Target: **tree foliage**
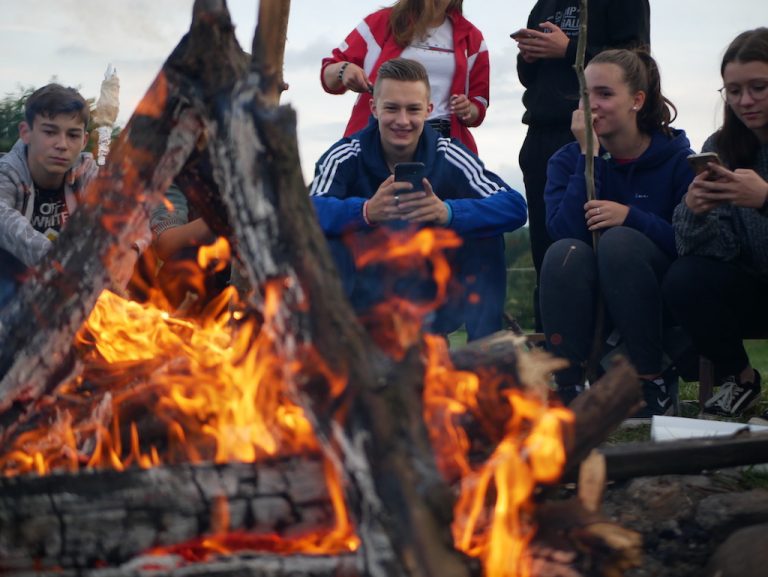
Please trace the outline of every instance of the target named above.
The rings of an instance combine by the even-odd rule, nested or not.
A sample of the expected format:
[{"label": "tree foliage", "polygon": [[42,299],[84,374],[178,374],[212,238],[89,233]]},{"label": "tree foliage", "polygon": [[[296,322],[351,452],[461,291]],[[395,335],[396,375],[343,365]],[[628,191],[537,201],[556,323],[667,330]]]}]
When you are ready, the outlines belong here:
[{"label": "tree foliage", "polygon": [[8,152],[18,138],[18,125],[24,118],[24,106],[27,99],[34,91],[35,87],[20,87],[17,93],[8,93],[0,102],[0,152]]}]

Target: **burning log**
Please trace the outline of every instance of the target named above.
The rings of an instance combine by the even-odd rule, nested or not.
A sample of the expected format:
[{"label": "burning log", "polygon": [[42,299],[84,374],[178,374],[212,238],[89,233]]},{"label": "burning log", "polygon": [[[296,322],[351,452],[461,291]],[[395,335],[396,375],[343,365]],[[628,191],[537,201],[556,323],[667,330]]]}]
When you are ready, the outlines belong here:
[{"label": "burning log", "polygon": [[37,567],[86,568],[105,563],[120,565],[152,549],[169,548],[166,554],[175,552],[170,546],[186,542],[188,551],[194,549],[193,542],[201,535],[214,536],[247,531],[254,547],[275,552],[292,552],[278,549],[293,544],[299,552],[303,541],[311,547],[318,532],[334,525],[334,510],[324,482],[323,464],[316,454],[255,464],[231,463],[226,466],[204,465],[179,465],[145,470],[103,471],[78,474],[53,474],[48,476],[0,478],[0,572],[27,570]]}]

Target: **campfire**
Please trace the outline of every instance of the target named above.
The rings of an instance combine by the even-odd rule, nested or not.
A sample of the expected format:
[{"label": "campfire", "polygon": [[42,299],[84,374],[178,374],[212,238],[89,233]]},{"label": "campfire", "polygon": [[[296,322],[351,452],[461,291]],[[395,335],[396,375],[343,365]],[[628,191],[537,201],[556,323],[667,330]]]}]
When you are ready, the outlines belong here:
[{"label": "campfire", "polygon": [[[618,575],[637,561],[638,539],[600,518],[588,499],[548,500],[546,486],[557,482],[566,468],[572,470],[639,401],[639,388],[632,368],[621,363],[571,411],[548,401],[548,379],[560,362],[527,348],[523,339],[509,332],[451,351],[443,338],[422,334],[418,322],[427,306],[392,300],[374,313],[389,330],[367,332],[346,303],[323,237],[315,221],[299,168],[293,111],[278,106],[288,3],[263,0],[251,60],[238,48],[224,0],[197,0],[190,32],[173,52],[117,142],[86,203],[73,216],[42,273],[29,279],[0,318],[0,409],[0,567],[6,572],[33,570],[89,571],[110,565],[120,574],[215,562],[226,555],[271,574],[544,576],[550,574]],[[231,288],[212,301],[197,319],[175,315],[153,287],[139,287],[143,298],[133,302],[106,290],[110,273],[125,265],[129,243],[146,220],[148,204],[156,201],[174,178],[193,191],[191,199],[222,238],[214,254],[229,254],[254,290],[242,301]],[[424,231],[411,242],[381,242],[385,250],[358,254],[358,260],[430,258],[440,298],[451,279],[440,253],[459,241],[446,232]],[[202,268],[217,267],[223,258],[203,254]],[[293,560],[273,566],[276,553]]]}]

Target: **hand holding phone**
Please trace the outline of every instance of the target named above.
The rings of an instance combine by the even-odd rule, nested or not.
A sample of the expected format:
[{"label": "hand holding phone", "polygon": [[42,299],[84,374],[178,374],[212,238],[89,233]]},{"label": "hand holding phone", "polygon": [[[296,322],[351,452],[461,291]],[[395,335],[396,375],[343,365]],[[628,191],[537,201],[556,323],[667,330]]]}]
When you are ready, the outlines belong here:
[{"label": "hand holding phone", "polygon": [[413,187],[411,192],[423,191],[424,187],[422,181],[426,174],[425,165],[421,162],[406,162],[395,164],[394,170],[395,182],[410,182]]},{"label": "hand holding phone", "polygon": [[708,180],[714,180],[716,177],[709,168],[708,164],[713,163],[722,166],[722,163],[717,153],[713,152],[707,152],[703,153],[690,155],[686,158],[695,175],[699,175],[703,172],[709,172]]},{"label": "hand holding phone", "polygon": [[531,37],[530,32],[529,34],[528,29],[523,28],[516,31],[510,34],[510,37],[515,40],[519,40],[523,38],[527,38]]}]

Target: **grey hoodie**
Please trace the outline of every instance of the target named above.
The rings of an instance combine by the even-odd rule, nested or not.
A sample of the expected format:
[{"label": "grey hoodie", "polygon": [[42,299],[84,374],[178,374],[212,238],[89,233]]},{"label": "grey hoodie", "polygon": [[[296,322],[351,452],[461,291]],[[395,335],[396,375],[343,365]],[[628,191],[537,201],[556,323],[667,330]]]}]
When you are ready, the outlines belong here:
[{"label": "grey hoodie", "polygon": [[[27,161],[26,145],[19,139],[8,154],[0,158],[0,246],[28,266],[35,266],[52,247],[52,242],[44,235],[34,229],[30,221],[35,202],[35,190]],[[89,153],[82,153],[65,177],[65,199],[70,215],[76,208],[79,194],[96,174],[98,170],[97,164]]]},{"label": "grey hoodie", "polygon": [[[684,202],[680,202],[675,211],[674,222],[678,252],[681,256],[691,254],[737,263],[764,279],[768,279],[768,211],[729,205],[721,206],[704,215],[695,215]],[[768,180],[768,145],[763,145],[758,154],[757,162],[752,168],[764,179]],[[714,134],[707,139],[701,151],[715,151]]]}]

